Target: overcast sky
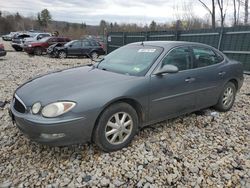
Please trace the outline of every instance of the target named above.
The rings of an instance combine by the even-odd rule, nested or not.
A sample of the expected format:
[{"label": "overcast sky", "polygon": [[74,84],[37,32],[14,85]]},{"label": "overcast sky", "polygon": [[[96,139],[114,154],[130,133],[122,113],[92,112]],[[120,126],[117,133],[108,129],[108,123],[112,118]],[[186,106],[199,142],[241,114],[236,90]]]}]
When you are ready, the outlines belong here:
[{"label": "overcast sky", "polygon": [[[183,5],[192,5],[194,14],[202,18],[207,15],[206,11],[197,0],[0,0],[1,2],[0,11],[7,11],[13,13],[18,12],[26,16],[36,16],[37,12],[41,11],[42,9],[47,8],[51,12],[53,20],[75,22],[79,23],[84,22],[90,25],[95,25],[99,24],[100,20],[103,19],[110,22],[127,23],[147,24],[154,20],[157,22],[162,23],[170,22],[176,19],[176,15],[181,14]],[[211,0],[204,0],[209,2]]]}]

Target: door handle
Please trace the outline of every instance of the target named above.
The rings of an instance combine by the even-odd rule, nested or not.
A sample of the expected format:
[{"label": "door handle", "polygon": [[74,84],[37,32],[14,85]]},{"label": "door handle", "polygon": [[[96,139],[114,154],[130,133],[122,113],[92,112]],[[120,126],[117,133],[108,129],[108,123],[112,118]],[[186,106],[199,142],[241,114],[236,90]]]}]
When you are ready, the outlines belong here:
[{"label": "door handle", "polygon": [[227,73],[223,71],[222,71],[217,74],[222,77]]},{"label": "door handle", "polygon": [[197,79],[193,78],[187,78],[186,77],[185,82],[191,83],[195,81]]}]

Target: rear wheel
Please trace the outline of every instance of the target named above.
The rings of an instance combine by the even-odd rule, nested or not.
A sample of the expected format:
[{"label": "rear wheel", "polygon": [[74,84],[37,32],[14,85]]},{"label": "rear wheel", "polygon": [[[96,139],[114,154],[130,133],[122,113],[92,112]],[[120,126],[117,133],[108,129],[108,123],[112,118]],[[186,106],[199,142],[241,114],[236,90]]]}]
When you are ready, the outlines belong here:
[{"label": "rear wheel", "polygon": [[42,48],[38,47],[37,46],[34,50],[34,54],[40,56],[42,55]]},{"label": "rear wheel", "polygon": [[14,47],[15,51],[20,51],[24,50],[20,47],[15,47],[15,49]]},{"label": "rear wheel", "polygon": [[109,152],[121,149],[129,144],[135,135],[138,129],[138,117],[136,112],[129,104],[125,103],[118,103],[113,105],[112,105],[105,110],[102,114],[98,122],[94,131],[93,139],[97,146],[103,150],[104,151]]},{"label": "rear wheel", "polygon": [[215,106],[215,108],[216,110],[224,112],[230,110],[233,105],[235,99],[236,93],[236,88],[234,83],[230,82],[228,82],[224,87],[223,92],[221,94],[218,102]]},{"label": "rear wheel", "polygon": [[66,52],[62,51],[61,50],[58,54],[58,57],[61,59],[63,59],[67,57],[67,56]]},{"label": "rear wheel", "polygon": [[91,55],[92,60],[93,59],[97,59],[99,55],[98,54],[97,52],[92,52]]}]

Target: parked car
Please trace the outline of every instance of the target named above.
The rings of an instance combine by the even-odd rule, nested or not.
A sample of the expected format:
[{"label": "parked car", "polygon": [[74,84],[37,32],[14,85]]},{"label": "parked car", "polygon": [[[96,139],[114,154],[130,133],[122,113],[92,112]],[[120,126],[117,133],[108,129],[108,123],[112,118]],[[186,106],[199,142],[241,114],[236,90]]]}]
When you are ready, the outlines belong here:
[{"label": "parked car", "polygon": [[42,55],[43,53],[47,51],[47,49],[49,46],[57,43],[64,44],[70,41],[70,39],[65,37],[46,37],[36,42],[32,42],[24,45],[24,51],[28,53],[29,54]]},{"label": "parked car", "polygon": [[148,125],[184,114],[213,106],[217,110],[222,112],[230,110],[234,102],[237,91],[243,86],[243,67],[241,63],[227,58],[224,54],[212,47],[200,43],[165,41],[149,41],[129,44],[116,50],[109,54],[100,62],[92,66],[84,66],[56,72],[35,78],[17,88],[10,106],[11,115],[18,128],[32,139],[43,144],[56,145],[65,145],[92,141],[104,151],[114,151],[127,146],[140,128]]},{"label": "parked car", "polygon": [[90,39],[85,39],[83,40],[74,40],[67,43],[63,46],[58,46],[54,45],[47,49],[47,53],[51,56],[55,57],[64,58],[71,56],[86,56],[91,57],[95,60],[98,56],[106,54],[105,53],[105,52],[101,45],[101,44],[94,40]]},{"label": "parked car", "polygon": [[2,39],[5,41],[11,41],[14,35],[18,33],[16,32],[12,32],[6,35],[2,35]]},{"label": "parked car", "polygon": [[4,45],[0,43],[0,57],[7,55],[6,54],[6,52],[4,48]]},{"label": "parked car", "polygon": [[12,46],[15,50],[16,51],[22,51],[23,49],[23,40],[26,38],[28,38],[32,36],[31,34],[25,33],[20,33],[22,34],[18,34],[13,37],[11,45],[12,45]]},{"label": "parked car", "polygon": [[51,33],[32,33],[31,37],[30,37],[23,39],[23,43],[22,46],[26,45],[24,44],[28,45],[28,43],[33,42],[39,41],[41,39],[45,37],[50,37],[51,35]]}]

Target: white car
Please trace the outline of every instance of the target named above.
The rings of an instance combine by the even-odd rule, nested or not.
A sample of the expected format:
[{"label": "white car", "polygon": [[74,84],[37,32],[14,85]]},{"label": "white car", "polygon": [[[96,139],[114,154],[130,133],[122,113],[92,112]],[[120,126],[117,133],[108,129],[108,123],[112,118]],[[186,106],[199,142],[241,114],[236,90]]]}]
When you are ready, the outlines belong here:
[{"label": "white car", "polygon": [[48,37],[53,35],[50,33],[34,33],[30,35],[32,36],[24,39],[23,38],[22,45],[20,46],[25,47],[23,46],[31,42],[35,42],[45,37]]}]

